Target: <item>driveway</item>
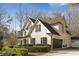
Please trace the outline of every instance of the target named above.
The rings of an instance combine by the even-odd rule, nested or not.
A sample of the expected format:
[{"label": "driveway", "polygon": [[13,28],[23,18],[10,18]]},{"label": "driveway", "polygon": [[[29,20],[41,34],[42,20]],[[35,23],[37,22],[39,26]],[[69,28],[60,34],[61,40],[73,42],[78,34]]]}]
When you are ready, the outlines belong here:
[{"label": "driveway", "polygon": [[79,49],[67,49],[65,50],[57,50],[51,51],[47,53],[40,55],[41,56],[67,56],[74,55],[72,56],[79,55]]}]

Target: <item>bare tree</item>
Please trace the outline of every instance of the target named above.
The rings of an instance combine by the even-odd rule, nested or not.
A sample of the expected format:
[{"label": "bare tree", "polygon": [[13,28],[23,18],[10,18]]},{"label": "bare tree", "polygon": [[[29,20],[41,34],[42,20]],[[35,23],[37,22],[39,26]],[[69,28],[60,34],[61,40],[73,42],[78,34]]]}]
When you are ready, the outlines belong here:
[{"label": "bare tree", "polygon": [[58,18],[62,16],[62,14],[58,12],[54,12],[50,14],[52,15],[49,17],[56,19],[54,18]]},{"label": "bare tree", "polygon": [[9,33],[4,41],[4,46],[14,47],[12,46],[16,45],[17,41],[15,38],[15,35],[11,32],[12,33]]},{"label": "bare tree", "polygon": [[17,13],[16,11],[16,17],[19,23],[20,27],[21,30],[23,27],[23,26],[28,18],[31,17],[35,19],[39,19],[37,18],[44,19],[48,14],[48,13],[44,11],[33,9],[28,8],[24,9],[22,7],[24,6],[21,4],[19,4],[19,9]]},{"label": "bare tree", "polygon": [[27,12],[31,12],[26,14],[29,14],[27,15],[35,19],[39,19],[37,18],[42,19],[43,19],[48,16],[48,12],[43,11],[34,9],[29,10],[29,9],[25,12],[29,11]]},{"label": "bare tree", "polygon": [[9,30],[8,25],[11,25],[7,22],[11,21],[10,17],[7,11],[1,8],[0,9],[0,47],[3,45],[3,41],[5,37],[6,36],[7,36],[8,31],[9,33],[8,28]]},{"label": "bare tree", "polygon": [[68,10],[67,9],[68,17],[68,23],[69,29],[71,32],[73,36],[75,36],[79,35],[79,4],[70,4]]}]

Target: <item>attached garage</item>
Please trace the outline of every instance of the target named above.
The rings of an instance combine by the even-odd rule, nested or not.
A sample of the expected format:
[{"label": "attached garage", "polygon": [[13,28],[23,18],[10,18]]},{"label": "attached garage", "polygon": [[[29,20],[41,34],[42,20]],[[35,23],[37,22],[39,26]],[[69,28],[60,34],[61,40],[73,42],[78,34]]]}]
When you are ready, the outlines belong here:
[{"label": "attached garage", "polygon": [[53,48],[62,48],[62,40],[60,39],[53,39]]},{"label": "attached garage", "polygon": [[79,48],[79,37],[71,37],[72,47]]}]

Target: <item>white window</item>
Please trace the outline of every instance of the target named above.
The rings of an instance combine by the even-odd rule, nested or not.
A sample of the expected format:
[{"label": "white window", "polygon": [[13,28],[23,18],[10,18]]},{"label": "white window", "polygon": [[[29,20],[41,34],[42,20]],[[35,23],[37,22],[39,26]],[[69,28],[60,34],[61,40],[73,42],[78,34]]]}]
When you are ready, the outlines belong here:
[{"label": "white window", "polygon": [[53,25],[53,24],[50,26],[60,31],[63,31],[63,24],[57,24]]},{"label": "white window", "polygon": [[31,44],[35,44],[35,38],[32,38],[31,40]]},{"label": "white window", "polygon": [[41,44],[47,44],[47,37],[42,37],[41,40]]},{"label": "white window", "polygon": [[53,27],[58,30],[59,30],[59,25],[54,25]]},{"label": "white window", "polygon": [[36,25],[35,31],[38,32],[42,31],[41,30],[41,25]]},{"label": "white window", "polygon": [[26,36],[26,31],[24,31],[24,36]]},{"label": "white window", "polygon": [[23,36],[26,36],[26,31],[23,31]]},{"label": "white window", "polygon": [[29,21],[26,26],[27,31],[28,30],[30,25],[31,25],[31,22]]},{"label": "white window", "polygon": [[24,45],[28,44],[28,39],[24,39]]}]

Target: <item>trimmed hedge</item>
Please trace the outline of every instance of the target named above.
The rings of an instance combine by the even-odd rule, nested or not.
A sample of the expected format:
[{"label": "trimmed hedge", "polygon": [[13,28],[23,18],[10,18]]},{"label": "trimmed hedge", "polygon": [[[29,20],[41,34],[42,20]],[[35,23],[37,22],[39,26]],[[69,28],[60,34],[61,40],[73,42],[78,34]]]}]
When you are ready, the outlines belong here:
[{"label": "trimmed hedge", "polygon": [[30,44],[26,44],[28,45],[23,45],[13,46],[16,48],[24,48],[28,49],[28,52],[46,52],[50,51],[51,46],[46,44],[45,45],[43,44],[36,44],[34,45]]},{"label": "trimmed hedge", "polygon": [[36,45],[31,44],[27,44],[25,45],[15,45],[14,48],[24,47],[28,47],[39,46],[47,46],[51,47],[51,45],[45,44],[34,44]]},{"label": "trimmed hedge", "polygon": [[45,44],[36,44],[32,46],[49,46],[47,47],[51,48],[51,45]]},{"label": "trimmed hedge", "polygon": [[24,48],[28,49],[28,52],[46,52],[50,51],[50,47],[52,47],[50,45],[38,44],[34,45],[28,44],[27,45],[23,45],[15,46],[17,48]]},{"label": "trimmed hedge", "polygon": [[28,49],[22,48],[13,48],[3,47],[2,51],[4,56],[21,56],[22,55],[23,56],[28,55]]},{"label": "trimmed hedge", "polygon": [[33,47],[33,45],[32,44],[29,44],[25,45],[15,45],[14,48],[22,48],[29,47]]},{"label": "trimmed hedge", "polygon": [[26,47],[26,50],[27,48],[29,52],[46,52],[50,51],[50,48],[47,46],[34,46],[32,47]]}]

